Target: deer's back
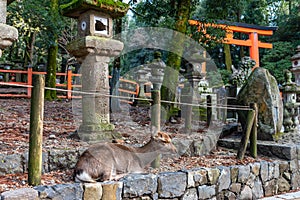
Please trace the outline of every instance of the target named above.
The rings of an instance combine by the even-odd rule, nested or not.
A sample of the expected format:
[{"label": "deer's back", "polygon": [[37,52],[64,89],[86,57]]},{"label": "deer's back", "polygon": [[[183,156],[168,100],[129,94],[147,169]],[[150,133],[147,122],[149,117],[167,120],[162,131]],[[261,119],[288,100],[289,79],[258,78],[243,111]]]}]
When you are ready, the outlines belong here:
[{"label": "deer's back", "polygon": [[91,176],[95,180],[100,179],[101,180],[104,175],[105,178],[107,174],[114,173],[111,175],[118,174],[123,174],[133,172],[143,172],[143,167],[140,160],[136,154],[136,150],[133,148],[118,144],[112,143],[100,143],[93,145],[84,152],[79,159],[75,167],[75,173],[80,173],[85,172]]}]

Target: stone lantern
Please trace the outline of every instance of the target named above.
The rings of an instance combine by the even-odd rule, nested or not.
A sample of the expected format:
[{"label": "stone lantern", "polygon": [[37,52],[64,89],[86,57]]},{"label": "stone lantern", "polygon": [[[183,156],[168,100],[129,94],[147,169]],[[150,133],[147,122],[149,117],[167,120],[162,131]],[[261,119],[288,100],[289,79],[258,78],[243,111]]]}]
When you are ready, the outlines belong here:
[{"label": "stone lantern", "polygon": [[144,70],[144,66],[142,65],[141,65],[139,70],[137,72],[137,81],[139,85],[139,89],[138,98],[142,98],[138,100],[137,99],[137,104],[140,105],[144,105],[150,103],[146,100],[142,100],[142,99],[146,99],[145,90],[145,83],[148,81],[147,78],[148,71]]},{"label": "stone lantern", "polygon": [[[16,28],[12,27],[13,26],[6,25],[7,0],[0,0],[0,58],[2,55],[2,50],[9,46],[11,46],[13,42],[17,40],[18,36],[18,32]],[[13,1],[11,0],[7,2],[10,3]]]},{"label": "stone lantern", "polygon": [[111,58],[119,55],[123,48],[123,43],[117,40],[111,39],[112,35],[113,19],[121,17],[125,15],[129,8],[128,4],[123,3],[118,0],[111,1],[99,0],[95,1],[91,0],[77,0],[61,6],[62,13],[66,16],[78,19],[78,34],[79,38],[67,45],[68,51],[77,58],[78,62],[81,64],[82,80],[82,123],[79,128],[78,132],[79,136],[82,140],[93,142],[114,139],[113,132],[114,126],[110,123],[109,94],[109,74],[108,65]]},{"label": "stone lantern", "polygon": [[186,73],[185,77],[186,77],[188,81],[184,83],[184,89],[182,90],[182,94],[181,98],[183,103],[187,103],[188,104],[187,105],[183,106],[182,114],[185,119],[185,129],[188,134],[191,131],[192,125],[192,110],[193,110],[191,105],[188,105],[189,104],[192,104],[195,99],[193,98],[200,93],[198,91],[198,86],[200,81],[202,77],[201,72],[202,65],[200,64],[206,59],[203,56],[197,53],[193,53],[195,54],[192,54],[189,60],[189,62],[186,66]]},{"label": "stone lantern", "polygon": [[111,1],[97,0],[99,1],[85,0],[77,0],[79,1],[74,1],[68,4],[61,6],[63,15],[74,18],[78,19],[78,34],[80,37],[89,36],[112,37],[113,33],[112,34],[113,28],[113,19],[117,18],[122,17],[126,14],[129,8],[128,4],[123,3],[119,0]]},{"label": "stone lantern", "polygon": [[293,72],[295,77],[295,81],[298,86],[300,86],[300,45],[298,45],[296,52],[296,54],[295,55],[291,57],[292,65],[291,71]]},{"label": "stone lantern", "polygon": [[284,111],[283,115],[284,119],[283,121],[284,131],[286,132],[290,132],[295,131],[299,124],[298,115],[298,109],[299,105],[297,102],[297,94],[299,91],[298,87],[296,83],[292,82],[292,73],[288,70],[286,70],[284,74],[285,76],[285,83],[284,81],[283,86],[281,89],[283,97]]},{"label": "stone lantern", "polygon": [[164,74],[164,70],[166,66],[166,65],[161,58],[162,57],[161,52],[157,51],[155,52],[154,53],[154,60],[150,63],[148,65],[151,70],[151,74],[150,81],[152,82],[153,86],[151,93],[152,102],[151,107],[151,130],[153,134],[154,134],[159,131],[160,131],[161,115],[161,97],[160,90],[163,80]]},{"label": "stone lantern", "polygon": [[148,65],[151,70],[151,74],[150,81],[152,82],[153,86],[153,90],[160,90],[163,80],[164,74],[164,70],[166,66],[166,64],[162,61],[161,56],[162,56],[160,52],[154,52],[154,60],[150,63]]}]

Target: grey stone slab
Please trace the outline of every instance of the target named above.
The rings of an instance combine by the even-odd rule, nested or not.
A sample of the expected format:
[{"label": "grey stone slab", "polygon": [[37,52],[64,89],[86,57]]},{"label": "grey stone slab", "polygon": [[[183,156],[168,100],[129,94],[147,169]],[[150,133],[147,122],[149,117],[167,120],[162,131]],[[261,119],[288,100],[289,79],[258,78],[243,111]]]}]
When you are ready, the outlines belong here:
[{"label": "grey stone slab", "polygon": [[14,173],[23,173],[23,168],[21,155],[15,154],[8,155],[4,154],[0,154],[0,164],[1,162],[0,169],[0,175],[2,175]]},{"label": "grey stone slab", "polygon": [[261,165],[260,170],[260,176],[262,180],[263,183],[267,181],[268,179],[268,162],[264,161],[263,161],[259,164]]},{"label": "grey stone slab", "polygon": [[153,174],[132,174],[127,176],[122,180],[124,185],[123,186],[123,196],[126,197],[137,197],[156,193],[157,189],[157,176]]},{"label": "grey stone slab", "polygon": [[207,168],[208,179],[209,183],[213,185],[214,184],[216,184],[219,178],[220,174],[220,170],[217,168]]},{"label": "grey stone slab", "polygon": [[280,193],[287,192],[291,189],[291,185],[290,184],[285,178],[281,177],[280,177],[277,182],[278,186],[278,192]]},{"label": "grey stone slab", "polygon": [[270,180],[264,183],[263,188],[264,188],[264,192],[265,192],[264,196],[272,196],[276,194],[277,194],[278,190],[278,188],[277,181],[275,179],[271,179],[273,180]]},{"label": "grey stone slab", "polygon": [[[270,157],[278,158],[286,160],[292,160],[298,157],[300,157],[300,153],[299,149],[297,152],[297,145],[291,144],[288,145],[284,144],[277,144],[273,142],[265,141],[258,141],[257,146],[257,150],[259,155],[262,155]],[[218,140],[218,144],[219,146],[231,149],[236,149],[236,151],[239,147],[240,139],[237,139],[227,138],[225,139],[220,139]],[[249,143],[248,145],[247,149],[249,147]]]},{"label": "grey stone slab", "polygon": [[220,175],[217,183],[218,187],[218,192],[221,192],[223,190],[227,190],[230,186],[231,182],[231,178],[230,169],[229,167],[219,167],[220,173]]},{"label": "grey stone slab", "polygon": [[258,177],[254,182],[254,184],[252,190],[253,197],[257,198],[255,199],[262,198],[264,196],[264,192],[262,183],[260,179]]},{"label": "grey stone slab", "polygon": [[160,173],[158,176],[158,193],[160,198],[174,198],[179,197],[184,194],[187,187],[187,177],[186,173],[180,172],[168,172],[164,173]]},{"label": "grey stone slab", "polygon": [[208,183],[207,172],[207,170],[203,168],[198,168],[196,169],[187,170],[186,172],[187,174],[187,186],[188,188],[206,184]]},{"label": "grey stone slab", "polygon": [[250,166],[248,165],[244,165],[246,166],[238,166],[239,168],[238,178],[238,182],[242,183],[246,183],[249,178],[250,174]]},{"label": "grey stone slab", "polygon": [[0,199],[3,200],[33,200],[38,199],[38,191],[35,190],[31,188],[23,188],[19,189],[10,191],[4,192],[0,195]]},{"label": "grey stone slab", "polygon": [[38,186],[33,188],[38,191],[40,199],[54,199],[73,200],[78,200],[83,198],[83,187],[81,184],[77,183],[78,184],[61,184],[50,186]]},{"label": "grey stone slab", "polygon": [[77,150],[53,150],[49,152],[48,157],[49,157],[48,159],[49,171],[52,171],[62,169],[67,169],[74,168],[79,156],[79,154]]},{"label": "grey stone slab", "polygon": [[206,199],[214,197],[216,194],[216,187],[215,185],[209,186],[205,185],[203,186],[199,186],[198,189],[199,199]]},{"label": "grey stone slab", "polygon": [[247,200],[252,200],[252,191],[250,187],[246,185],[242,190],[240,194],[238,199]]},{"label": "grey stone slab", "polygon": [[249,164],[251,169],[251,172],[256,176],[258,176],[260,171],[260,163],[256,162],[257,163],[251,163]]},{"label": "grey stone slab", "polygon": [[192,189],[188,189],[184,194],[181,199],[182,200],[194,200],[198,199],[198,194],[196,188],[190,188]]},{"label": "grey stone slab", "polygon": [[292,189],[298,189],[300,186],[300,175],[298,171],[297,173],[293,173],[291,176],[291,185]]}]

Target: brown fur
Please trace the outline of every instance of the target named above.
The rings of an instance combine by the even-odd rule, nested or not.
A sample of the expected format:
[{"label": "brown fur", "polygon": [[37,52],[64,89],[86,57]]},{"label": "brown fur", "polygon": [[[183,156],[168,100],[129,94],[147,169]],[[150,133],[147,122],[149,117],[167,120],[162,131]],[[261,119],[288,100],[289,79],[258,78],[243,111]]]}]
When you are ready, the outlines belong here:
[{"label": "brown fur", "polygon": [[[78,181],[85,182],[105,181],[106,180],[117,179],[129,173],[134,172],[143,172],[145,167],[153,161],[159,154],[164,153],[175,153],[177,148],[171,143],[171,139],[166,133],[160,132],[156,136],[152,137],[150,141],[142,147],[131,147],[116,143],[101,143],[95,144],[89,147],[80,157],[75,167],[74,174]],[[85,180],[80,179],[80,175],[84,173],[88,174],[91,179]]]}]

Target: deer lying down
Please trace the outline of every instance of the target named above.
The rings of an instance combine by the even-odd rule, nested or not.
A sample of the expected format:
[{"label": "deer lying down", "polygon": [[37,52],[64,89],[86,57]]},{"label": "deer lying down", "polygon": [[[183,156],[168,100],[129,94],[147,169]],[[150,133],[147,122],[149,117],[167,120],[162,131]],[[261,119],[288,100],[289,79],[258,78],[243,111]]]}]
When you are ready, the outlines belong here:
[{"label": "deer lying down", "polygon": [[158,132],[158,134],[151,137],[151,139],[148,143],[141,147],[129,147],[121,144],[113,143],[101,143],[95,144],[88,148],[80,157],[75,167],[74,173],[74,177],[76,182],[91,182],[111,180],[115,179],[116,180],[124,176],[129,173],[140,173],[144,171],[144,168],[157,158],[158,155],[166,153],[176,153],[176,147],[171,143],[171,139],[167,134],[162,132]]}]

